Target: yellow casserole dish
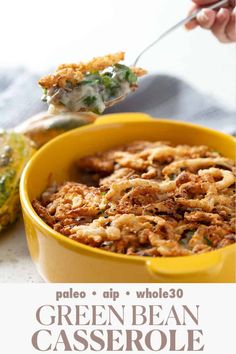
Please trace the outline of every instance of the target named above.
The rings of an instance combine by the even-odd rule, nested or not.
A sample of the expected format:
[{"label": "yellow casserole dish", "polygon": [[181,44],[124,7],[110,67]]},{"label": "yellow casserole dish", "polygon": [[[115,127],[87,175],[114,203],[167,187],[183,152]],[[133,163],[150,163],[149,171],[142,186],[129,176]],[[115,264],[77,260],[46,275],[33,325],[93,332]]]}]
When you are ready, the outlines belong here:
[{"label": "yellow casserole dish", "polygon": [[130,113],[103,116],[93,124],[73,130],[60,136],[48,143],[37,152],[30,161],[25,169],[21,179],[20,192],[27,239],[31,255],[41,276],[48,282],[182,282],[236,282],[236,244],[221,249],[203,254],[183,257],[168,257],[156,258],[120,255],[81,244],[56,232],[41,220],[32,207],[31,200],[40,196],[50,181],[64,182],[70,179],[73,164],[81,157],[99,151],[105,150],[118,145],[136,140],[167,140],[177,144],[183,144],[196,145],[205,144],[218,151],[225,156],[235,160],[236,144],[234,138],[219,132],[203,127],[183,122],[161,119],[154,119],[144,114]]}]

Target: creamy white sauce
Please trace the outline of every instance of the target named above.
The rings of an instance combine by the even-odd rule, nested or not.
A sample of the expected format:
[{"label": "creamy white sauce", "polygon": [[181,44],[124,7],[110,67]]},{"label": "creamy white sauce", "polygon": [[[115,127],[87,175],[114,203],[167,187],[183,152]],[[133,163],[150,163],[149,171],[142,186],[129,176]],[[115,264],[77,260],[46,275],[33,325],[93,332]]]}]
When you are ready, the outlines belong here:
[{"label": "creamy white sauce", "polygon": [[[96,110],[100,113],[104,111],[106,107],[112,104],[112,101],[116,102],[115,101],[120,98],[122,99],[126,97],[131,91],[129,82],[120,82],[120,87],[116,91],[116,95],[111,97],[110,92],[104,88],[104,89],[97,85],[89,85],[89,84],[77,86],[71,89],[54,88],[48,91],[47,96],[47,101],[49,105],[58,105],[62,104],[70,111],[86,111],[91,110],[92,112],[96,106]],[[84,100],[89,97],[95,97],[96,101],[89,106]]]}]

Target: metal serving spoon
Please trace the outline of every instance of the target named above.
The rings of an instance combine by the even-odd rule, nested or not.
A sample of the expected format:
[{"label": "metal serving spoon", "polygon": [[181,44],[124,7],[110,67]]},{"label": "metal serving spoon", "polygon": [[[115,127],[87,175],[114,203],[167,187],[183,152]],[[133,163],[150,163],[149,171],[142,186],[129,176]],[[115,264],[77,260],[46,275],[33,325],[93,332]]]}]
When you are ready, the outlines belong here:
[{"label": "metal serving spoon", "polygon": [[[132,66],[133,67],[137,66],[137,64],[140,59],[143,55],[145,53],[160,41],[175,30],[180,27],[195,19],[200,11],[205,8],[210,9],[216,9],[221,7],[225,5],[229,5],[233,7],[235,4],[235,0],[222,0],[210,6],[204,7],[202,7],[191,15],[180,21],[172,27],[163,33],[153,42],[140,52],[140,53],[137,57]],[[106,107],[110,107],[117,103],[121,101],[126,97],[122,95],[106,103]]]},{"label": "metal serving spoon", "polygon": [[195,19],[201,10],[205,8],[213,10],[223,6],[229,4],[229,0],[222,0],[220,1],[219,1],[210,6],[204,7],[201,8],[191,15],[180,21],[172,27],[160,35],[155,41],[150,44],[144,49],[139,54],[134,62],[133,66],[135,67],[140,59],[143,55],[145,53],[160,41],[175,30],[180,27]]}]

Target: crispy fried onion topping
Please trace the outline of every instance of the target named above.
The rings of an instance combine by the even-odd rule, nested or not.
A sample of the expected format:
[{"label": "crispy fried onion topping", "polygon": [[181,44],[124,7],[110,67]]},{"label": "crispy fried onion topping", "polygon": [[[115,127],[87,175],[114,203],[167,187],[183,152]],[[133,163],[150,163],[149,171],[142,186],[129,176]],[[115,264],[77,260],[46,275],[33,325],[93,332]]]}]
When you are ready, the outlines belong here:
[{"label": "crispy fried onion topping", "polygon": [[[90,61],[86,63],[80,62],[82,63],[61,64],[56,70],[53,74],[42,77],[39,81],[39,85],[47,90],[53,86],[64,87],[67,81],[75,84],[83,80],[85,74],[98,71],[100,72],[124,60],[125,56],[125,52],[116,52],[118,53],[108,55],[101,57],[94,58]],[[147,72],[146,70],[139,68],[130,68],[137,77],[144,76]]]},{"label": "crispy fried onion topping", "polygon": [[138,141],[117,148],[80,159],[78,163],[78,178],[82,183],[67,182],[59,186],[52,186],[42,194],[41,199],[32,201],[36,211],[43,220],[57,231],[68,237],[81,243],[108,251],[129,255],[157,257],[155,256],[182,256],[214,250],[235,243],[235,167],[232,160],[221,157],[220,154],[204,146],[171,145],[165,142],[156,142]]}]

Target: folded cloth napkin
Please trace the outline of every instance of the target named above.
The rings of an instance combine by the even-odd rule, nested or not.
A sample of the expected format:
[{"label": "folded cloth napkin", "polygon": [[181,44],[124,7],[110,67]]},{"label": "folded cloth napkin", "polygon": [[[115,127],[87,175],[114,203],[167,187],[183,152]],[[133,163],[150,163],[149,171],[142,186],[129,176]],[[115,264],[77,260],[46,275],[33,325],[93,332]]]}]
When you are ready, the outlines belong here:
[{"label": "folded cloth napkin", "polygon": [[[156,117],[168,118],[187,121],[204,125],[232,134],[236,134],[235,119],[235,112],[227,110],[220,106],[211,98],[200,93],[183,81],[174,77],[163,75],[155,75],[151,74],[143,78],[140,82],[140,87],[135,93],[131,94],[122,102],[106,110],[105,113],[122,112],[144,112]],[[39,76],[31,73],[23,68],[0,70],[0,128],[9,129],[15,126],[31,116],[39,112],[47,109],[46,104],[40,101],[41,91],[37,84]]]}]

